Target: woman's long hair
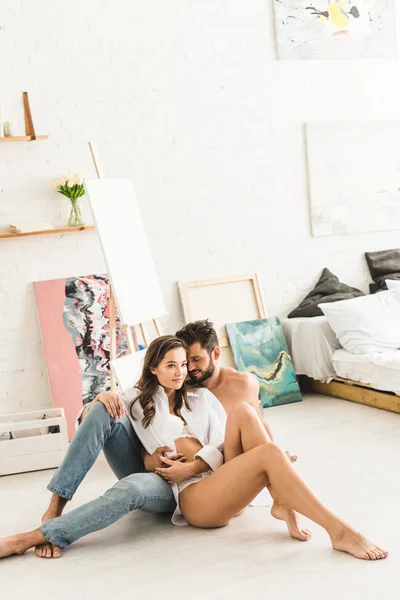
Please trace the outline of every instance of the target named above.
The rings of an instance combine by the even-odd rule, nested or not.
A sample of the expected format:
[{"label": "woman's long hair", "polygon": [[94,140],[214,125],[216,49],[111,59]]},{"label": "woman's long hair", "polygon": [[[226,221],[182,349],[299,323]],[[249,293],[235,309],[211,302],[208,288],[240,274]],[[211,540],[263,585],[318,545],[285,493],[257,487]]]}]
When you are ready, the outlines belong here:
[{"label": "woman's long hair", "polygon": [[[173,349],[181,348],[187,353],[187,349],[182,340],[171,335],[166,335],[155,339],[149,346],[145,356],[143,370],[140,378],[135,387],[139,390],[139,394],[132,402],[130,406],[130,414],[133,420],[133,404],[139,400],[142,407],[144,415],[142,422],[143,427],[147,428],[151,422],[155,414],[155,408],[154,395],[156,394],[159,384],[157,376],[150,371],[155,368],[161,363],[167,352]],[[175,391],[175,400],[174,413],[178,416],[183,404],[190,410],[185,381],[181,388]]]}]

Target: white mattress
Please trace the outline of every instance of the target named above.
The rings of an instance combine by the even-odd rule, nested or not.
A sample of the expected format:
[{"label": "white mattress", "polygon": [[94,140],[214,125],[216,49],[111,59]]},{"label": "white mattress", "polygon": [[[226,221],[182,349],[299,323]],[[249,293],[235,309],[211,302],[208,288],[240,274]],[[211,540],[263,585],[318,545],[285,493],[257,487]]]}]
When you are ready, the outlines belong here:
[{"label": "white mattress", "polygon": [[332,358],[336,350],[341,347],[339,342],[324,315],[319,317],[284,319],[281,320],[282,325],[294,366],[296,374],[306,375],[317,380],[329,380],[337,375],[335,368],[332,362]]},{"label": "white mattress", "polygon": [[364,355],[354,355],[343,349],[338,349],[334,354],[332,360],[333,364],[338,376],[368,384],[376,389],[400,393],[400,350]]}]

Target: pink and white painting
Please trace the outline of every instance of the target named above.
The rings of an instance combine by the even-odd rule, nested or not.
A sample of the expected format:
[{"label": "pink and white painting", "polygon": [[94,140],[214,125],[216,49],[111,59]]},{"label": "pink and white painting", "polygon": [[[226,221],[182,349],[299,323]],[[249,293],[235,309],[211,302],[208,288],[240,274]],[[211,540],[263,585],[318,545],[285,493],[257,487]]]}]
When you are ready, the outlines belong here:
[{"label": "pink and white painting", "polygon": [[[77,413],[83,404],[90,402],[99,392],[110,389],[109,283],[107,275],[87,275],[76,277],[36,282],[34,285],[53,404],[55,408],[63,407],[67,418],[69,438],[73,437],[75,418]],[[123,356],[127,351],[125,336],[120,333],[119,322],[117,317],[117,356]]]}]

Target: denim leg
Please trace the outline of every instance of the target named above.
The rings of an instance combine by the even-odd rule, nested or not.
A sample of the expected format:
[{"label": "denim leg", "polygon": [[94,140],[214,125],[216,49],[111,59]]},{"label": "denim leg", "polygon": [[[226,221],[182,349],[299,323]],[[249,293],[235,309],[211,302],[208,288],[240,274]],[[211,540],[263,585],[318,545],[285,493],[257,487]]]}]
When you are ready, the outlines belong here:
[{"label": "denim leg", "polygon": [[52,478],[48,486],[48,490],[70,501],[76,490],[96,460],[103,447],[108,462],[118,478],[122,478],[130,474],[144,471],[140,450],[140,443],[129,421],[128,417],[124,416],[121,420],[117,420],[110,416],[103,404],[98,402],[90,408],[69,446],[67,453],[58,469]]},{"label": "denim leg", "polygon": [[130,475],[119,481],[102,496],[64,515],[45,522],[41,528],[42,533],[48,541],[62,549],[84,536],[107,527],[131,511],[138,509],[155,513],[171,513],[176,509],[176,504],[170,484],[154,473],[139,473]]}]

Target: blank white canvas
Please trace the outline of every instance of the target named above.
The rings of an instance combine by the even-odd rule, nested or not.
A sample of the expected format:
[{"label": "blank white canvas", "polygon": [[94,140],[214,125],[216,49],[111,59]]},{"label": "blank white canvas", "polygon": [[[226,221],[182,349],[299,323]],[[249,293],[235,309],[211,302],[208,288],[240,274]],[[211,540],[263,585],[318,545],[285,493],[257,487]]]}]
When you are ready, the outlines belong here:
[{"label": "blank white canvas", "polygon": [[314,236],[324,236],[379,231],[400,230],[400,122],[382,121],[367,122],[311,123],[306,126],[310,200],[312,232]]},{"label": "blank white canvas", "polygon": [[133,325],[145,322],[166,314],[166,310],[153,260],[131,180],[121,179],[100,179],[96,180],[85,180],[85,187],[93,215],[115,297],[119,316],[122,324]]},{"label": "blank white canvas", "polygon": [[263,316],[258,308],[252,279],[236,281],[225,281],[208,285],[187,288],[190,304],[186,305],[183,293],[184,281],[178,284],[186,322],[207,319],[213,322],[221,347],[230,346],[225,327],[226,323],[257,319]]},{"label": "blank white canvas", "polygon": [[123,392],[128,390],[135,386],[139,379],[142,372],[146,350],[142,350],[140,351],[134,352],[123,357],[111,361],[111,367],[119,387],[119,391]]}]

